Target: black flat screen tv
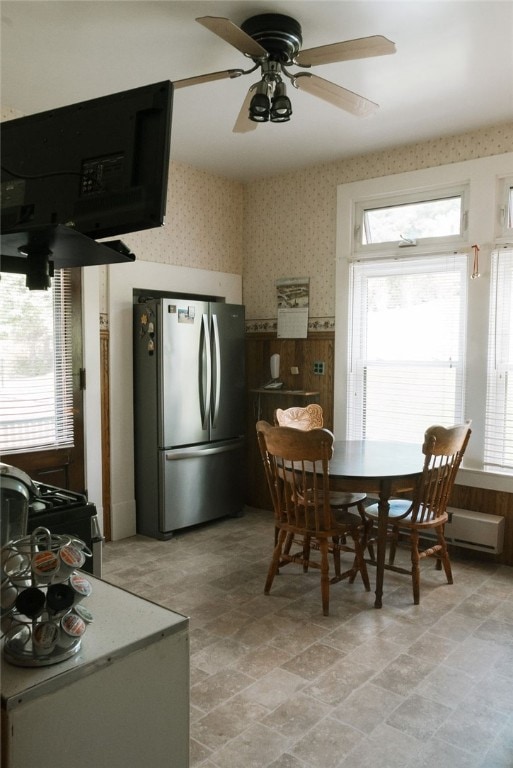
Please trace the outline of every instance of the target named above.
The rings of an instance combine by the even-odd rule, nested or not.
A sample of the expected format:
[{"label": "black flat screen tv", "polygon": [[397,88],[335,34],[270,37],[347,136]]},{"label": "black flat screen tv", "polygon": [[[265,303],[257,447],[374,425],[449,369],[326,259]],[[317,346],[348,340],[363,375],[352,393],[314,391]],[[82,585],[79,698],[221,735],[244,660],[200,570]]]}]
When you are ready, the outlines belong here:
[{"label": "black flat screen tv", "polygon": [[101,244],[92,241],[161,226],[165,217],[170,148],[173,84],[165,81],[1,123],[1,271],[25,272],[27,268],[21,261],[47,258],[53,267],[79,266],[135,259],[123,243]]}]

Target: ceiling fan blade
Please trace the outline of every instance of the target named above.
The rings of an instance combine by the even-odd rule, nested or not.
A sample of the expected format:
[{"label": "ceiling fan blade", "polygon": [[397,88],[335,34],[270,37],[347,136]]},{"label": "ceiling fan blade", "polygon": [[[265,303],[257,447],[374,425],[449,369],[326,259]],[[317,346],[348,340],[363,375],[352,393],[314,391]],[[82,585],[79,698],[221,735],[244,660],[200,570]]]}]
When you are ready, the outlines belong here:
[{"label": "ceiling fan blade", "polygon": [[190,86],[227,78],[235,78],[245,73],[242,69],[229,69],[231,70],[219,71],[179,80],[173,82],[174,89],[178,89]]},{"label": "ceiling fan blade", "polygon": [[379,108],[379,105],[362,97],[355,93],[329,81],[307,72],[301,72],[296,75],[294,79],[294,85],[298,88],[326,101],[337,107],[349,112],[357,116],[366,116],[372,113]]},{"label": "ceiling fan blade", "polygon": [[244,133],[256,129],[258,123],[254,122],[249,119],[249,107],[252,96],[253,86],[248,91],[236,121],[233,128],[233,133]]},{"label": "ceiling fan blade", "polygon": [[391,54],[396,52],[395,43],[380,35],[371,36],[317,47],[300,51],[295,60],[299,66],[309,66],[332,63],[349,60]]},{"label": "ceiling fan blade", "polygon": [[268,52],[257,42],[240,28],[228,19],[223,17],[207,16],[196,18],[196,21],[205,27],[244,54],[251,57],[264,58],[268,58]]}]

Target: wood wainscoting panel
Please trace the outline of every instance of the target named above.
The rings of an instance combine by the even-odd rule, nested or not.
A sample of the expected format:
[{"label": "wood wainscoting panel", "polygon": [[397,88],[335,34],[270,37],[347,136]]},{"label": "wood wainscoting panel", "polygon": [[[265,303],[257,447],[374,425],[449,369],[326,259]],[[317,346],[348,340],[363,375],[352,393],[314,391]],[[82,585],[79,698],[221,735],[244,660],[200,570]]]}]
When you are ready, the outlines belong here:
[{"label": "wood wainscoting panel", "polygon": [[[252,506],[265,509],[271,509],[271,500],[267,486],[256,438],[255,425],[260,417],[270,421],[275,407],[287,408],[296,405],[305,405],[309,402],[317,402],[322,406],[325,426],[329,429],[333,430],[334,352],[334,332],[321,332],[310,335],[307,339],[277,339],[276,334],[266,333],[246,334],[247,423],[246,460],[246,503]],[[280,354],[280,378],[284,385],[283,389],[315,392],[319,394],[308,397],[289,395],[281,395],[274,393],[256,395],[250,391],[260,388],[271,379],[270,358],[275,353]],[[324,363],[324,374],[314,373],[314,363]],[[297,367],[299,374],[291,374],[291,367]]]},{"label": "wood wainscoting panel", "polygon": [[[284,384],[284,389],[319,391],[319,403],[323,407],[325,427],[333,429],[334,351],[335,340],[333,332],[322,332],[309,335],[307,339],[278,339],[275,334],[264,333],[258,334],[247,334],[246,339],[246,377],[248,390],[260,387],[271,379],[270,357],[277,352],[280,356],[280,378]],[[324,374],[314,373],[314,363],[324,363]],[[291,367],[298,367],[299,374],[291,374]]]}]

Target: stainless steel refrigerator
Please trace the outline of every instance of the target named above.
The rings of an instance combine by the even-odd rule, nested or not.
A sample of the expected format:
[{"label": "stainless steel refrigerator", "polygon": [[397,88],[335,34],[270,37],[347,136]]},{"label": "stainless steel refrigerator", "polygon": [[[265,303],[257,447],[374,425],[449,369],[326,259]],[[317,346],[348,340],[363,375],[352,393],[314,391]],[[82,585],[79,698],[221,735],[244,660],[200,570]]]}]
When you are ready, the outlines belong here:
[{"label": "stainless steel refrigerator", "polygon": [[166,297],[134,303],[134,412],[135,434],[135,480],[137,531],[141,534],[161,539],[169,538],[176,530],[224,516],[241,514],[244,502],[244,433],[245,417],[244,332],[244,306],[178,297]]}]

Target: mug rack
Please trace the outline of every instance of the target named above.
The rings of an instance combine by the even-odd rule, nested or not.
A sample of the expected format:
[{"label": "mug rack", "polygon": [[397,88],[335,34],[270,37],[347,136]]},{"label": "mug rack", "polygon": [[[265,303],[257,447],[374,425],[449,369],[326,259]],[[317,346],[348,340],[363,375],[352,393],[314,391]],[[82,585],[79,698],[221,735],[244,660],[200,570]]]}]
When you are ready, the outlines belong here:
[{"label": "mug rack", "polygon": [[34,667],[47,666],[64,661],[79,651],[86,626],[92,619],[92,615],[82,604],[83,599],[89,596],[92,585],[76,570],[93,554],[83,541],[73,536],[52,534],[45,527],[38,527],[30,535],[8,542],[1,550],[1,632],[4,656],[7,661],[17,666]]}]

